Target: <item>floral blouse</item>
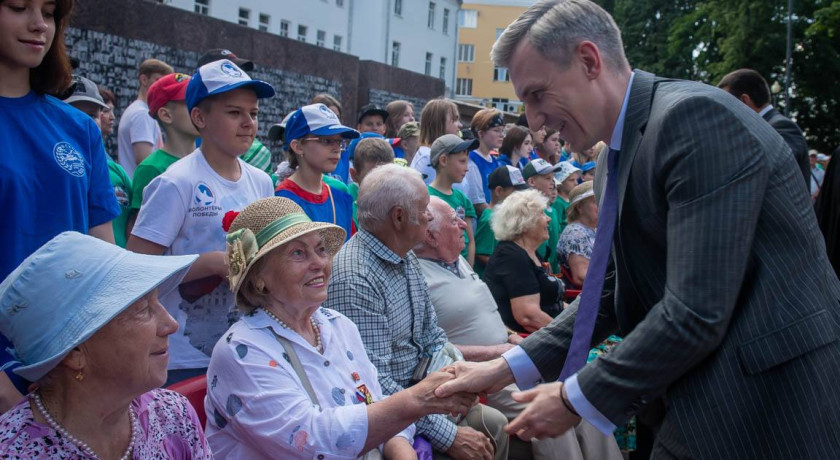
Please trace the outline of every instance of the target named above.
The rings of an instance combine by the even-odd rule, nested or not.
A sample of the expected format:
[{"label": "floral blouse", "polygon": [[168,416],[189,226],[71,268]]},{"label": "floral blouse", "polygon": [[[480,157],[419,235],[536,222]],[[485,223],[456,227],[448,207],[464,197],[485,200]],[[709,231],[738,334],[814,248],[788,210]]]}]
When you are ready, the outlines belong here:
[{"label": "floral blouse", "polygon": [[[320,326],[323,355],[294,331],[282,327],[261,309],[244,316],[225,333],[214,348],[208,370],[208,393],[204,403],[207,416],[207,437],[217,460],[232,459],[354,459],[359,456],[367,438],[368,422],[366,405],[383,398],[376,370],[367,355],[356,325],[342,314],[328,308],[319,308],[312,316]],[[290,341],[313,388],[318,404],[313,404],[275,333]],[[415,430],[413,424],[398,434],[412,442]]]},{"label": "floral blouse", "polygon": [[[136,460],[209,460],[213,458],[195,411],[183,396],[165,389],[158,389],[145,393],[131,403],[137,416],[138,430],[132,457]],[[0,458],[18,460],[94,460],[75,444],[70,442],[51,427],[35,422],[28,398],[26,398],[0,418]]]},{"label": "floral blouse", "polygon": [[569,269],[568,259],[571,254],[576,254],[589,259],[591,256],[594,244],[596,231],[577,222],[574,222],[567,225],[560,236],[558,241],[557,248],[558,260],[563,267]]}]

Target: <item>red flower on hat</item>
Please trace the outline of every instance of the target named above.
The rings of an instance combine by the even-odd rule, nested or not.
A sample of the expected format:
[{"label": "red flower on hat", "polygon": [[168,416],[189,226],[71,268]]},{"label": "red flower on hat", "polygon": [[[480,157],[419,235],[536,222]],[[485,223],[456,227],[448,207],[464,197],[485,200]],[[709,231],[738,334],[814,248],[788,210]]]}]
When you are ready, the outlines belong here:
[{"label": "red flower on hat", "polygon": [[226,213],[223,218],[222,223],[222,227],[225,232],[229,232],[230,227],[235,218],[238,216],[239,212],[231,210]]}]

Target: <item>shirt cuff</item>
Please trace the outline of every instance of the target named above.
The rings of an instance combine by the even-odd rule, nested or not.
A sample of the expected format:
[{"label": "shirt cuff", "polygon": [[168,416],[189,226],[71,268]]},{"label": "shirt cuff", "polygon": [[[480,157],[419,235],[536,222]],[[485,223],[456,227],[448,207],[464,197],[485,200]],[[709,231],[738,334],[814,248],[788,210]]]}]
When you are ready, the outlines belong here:
[{"label": "shirt cuff", "polygon": [[612,435],[617,427],[586,399],[580,387],[577,377],[577,372],[565,380],[564,384],[567,396],[570,403],[582,418],[591,424],[606,436]]},{"label": "shirt cuff", "polygon": [[501,355],[506,361],[512,372],[519,390],[527,390],[532,388],[539,384],[544,383],[541,374],[533,362],[521,346],[516,346]]}]

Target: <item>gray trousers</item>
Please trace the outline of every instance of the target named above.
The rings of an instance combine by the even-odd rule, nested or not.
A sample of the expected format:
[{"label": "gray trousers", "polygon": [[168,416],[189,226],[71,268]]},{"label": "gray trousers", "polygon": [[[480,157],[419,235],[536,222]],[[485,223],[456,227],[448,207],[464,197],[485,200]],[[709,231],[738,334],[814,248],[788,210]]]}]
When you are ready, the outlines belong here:
[{"label": "gray trousers", "polygon": [[[468,426],[488,436],[495,448],[494,460],[507,460],[509,449],[509,439],[507,434],[504,430],[504,426],[508,423],[507,419],[502,413],[495,409],[482,404],[477,404],[470,409],[467,415],[459,424],[459,426]],[[434,460],[452,460],[448,455],[435,451],[434,456]]]}]

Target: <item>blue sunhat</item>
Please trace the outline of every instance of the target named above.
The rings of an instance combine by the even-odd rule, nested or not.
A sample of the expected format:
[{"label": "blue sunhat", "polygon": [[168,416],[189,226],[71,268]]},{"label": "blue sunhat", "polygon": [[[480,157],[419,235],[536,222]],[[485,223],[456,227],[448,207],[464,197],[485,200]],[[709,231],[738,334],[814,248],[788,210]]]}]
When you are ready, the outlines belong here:
[{"label": "blue sunhat", "polygon": [[288,145],[292,140],[303,138],[309,134],[320,136],[340,135],[344,138],[349,139],[354,139],[360,137],[360,133],[352,128],[342,125],[335,113],[324,104],[318,103],[305,106],[295,111],[286,123],[285,130],[285,141]]},{"label": "blue sunhat", "polygon": [[189,112],[203,100],[208,97],[244,87],[248,87],[254,90],[258,98],[267,98],[275,95],[275,89],[268,83],[263,81],[251,79],[248,74],[231,61],[227,59],[211,62],[200,67],[192,77],[186,91],[186,102]]},{"label": "blue sunhat", "polygon": [[35,382],[52,370],[72,349],[85,341],[133,303],[159,286],[161,295],[175,289],[197,256],[157,256],[137,254],[90,236],[74,232],[64,232],[49,241],[22,262],[0,285],[0,331],[15,345],[15,353],[22,366],[13,370],[27,380]]}]

